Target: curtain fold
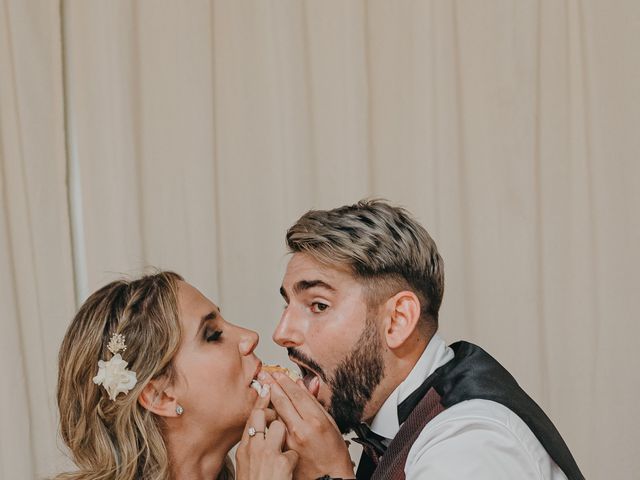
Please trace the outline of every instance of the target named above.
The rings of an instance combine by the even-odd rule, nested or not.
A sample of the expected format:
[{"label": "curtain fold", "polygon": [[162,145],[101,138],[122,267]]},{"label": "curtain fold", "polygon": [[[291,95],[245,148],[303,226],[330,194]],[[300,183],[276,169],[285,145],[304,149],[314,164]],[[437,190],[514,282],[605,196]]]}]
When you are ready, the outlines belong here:
[{"label": "curtain fold", "polygon": [[67,195],[60,22],[58,5],[51,2],[35,3],[3,0],[0,4],[0,159],[0,266],[0,316],[3,326],[0,351],[2,378],[5,383],[5,393],[0,400],[0,470],[3,478],[38,478],[62,466],[63,462],[56,436],[57,422],[55,400],[58,348],[67,324],[75,308],[74,287]]}]

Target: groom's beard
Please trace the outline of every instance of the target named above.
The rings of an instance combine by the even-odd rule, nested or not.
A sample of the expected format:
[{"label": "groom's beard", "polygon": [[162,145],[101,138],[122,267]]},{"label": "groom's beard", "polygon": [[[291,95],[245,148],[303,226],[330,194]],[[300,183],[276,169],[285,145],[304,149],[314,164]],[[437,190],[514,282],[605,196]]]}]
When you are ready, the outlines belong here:
[{"label": "groom's beard", "polygon": [[346,434],[354,427],[361,423],[365,406],[371,398],[374,391],[381,381],[384,373],[384,361],[382,355],[382,346],[375,319],[369,317],[361,334],[353,349],[337,367],[334,375],[329,381],[332,393],[329,412],[334,419],[341,433]]},{"label": "groom's beard", "polygon": [[382,346],[377,327],[377,320],[369,313],[365,325],[355,346],[347,356],[338,366],[332,378],[311,358],[291,346],[287,348],[289,357],[298,360],[317,373],[322,380],[331,388],[332,393],[328,410],[342,433],[347,433],[362,421],[363,412],[375,389],[379,385],[384,373],[384,361],[382,357]]}]

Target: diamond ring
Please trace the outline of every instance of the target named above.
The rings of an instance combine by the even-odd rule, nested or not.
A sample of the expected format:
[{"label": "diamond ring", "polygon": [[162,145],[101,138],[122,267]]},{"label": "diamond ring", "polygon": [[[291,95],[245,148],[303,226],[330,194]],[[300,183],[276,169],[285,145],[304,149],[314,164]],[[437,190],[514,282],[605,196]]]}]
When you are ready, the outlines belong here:
[{"label": "diamond ring", "polygon": [[249,437],[253,437],[258,433],[262,433],[264,438],[266,432],[262,431],[258,431],[253,427],[249,427],[248,432]]}]

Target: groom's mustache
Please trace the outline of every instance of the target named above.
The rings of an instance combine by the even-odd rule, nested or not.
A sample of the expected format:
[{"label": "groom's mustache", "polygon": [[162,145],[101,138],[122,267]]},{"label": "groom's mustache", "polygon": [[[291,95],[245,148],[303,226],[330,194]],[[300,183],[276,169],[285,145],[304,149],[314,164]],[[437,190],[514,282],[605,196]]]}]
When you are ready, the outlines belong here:
[{"label": "groom's mustache", "polygon": [[325,373],[321,367],[312,359],[303,353],[292,347],[287,347],[287,351],[290,358],[295,359],[302,363],[306,367],[318,374],[321,379],[327,384],[327,378]]}]

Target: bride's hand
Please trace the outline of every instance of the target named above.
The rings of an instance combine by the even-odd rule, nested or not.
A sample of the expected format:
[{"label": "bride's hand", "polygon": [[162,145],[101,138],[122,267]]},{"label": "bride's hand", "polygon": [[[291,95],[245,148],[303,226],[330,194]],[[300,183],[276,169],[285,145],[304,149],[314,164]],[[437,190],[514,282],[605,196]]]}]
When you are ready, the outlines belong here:
[{"label": "bride's hand", "polygon": [[268,408],[270,394],[258,398],[245,427],[242,439],[236,451],[236,458],[237,480],[288,480],[292,478],[292,474],[298,461],[298,455],[293,451],[282,452],[282,448],[285,442],[286,429],[282,422],[275,420],[276,416],[274,411]]}]

